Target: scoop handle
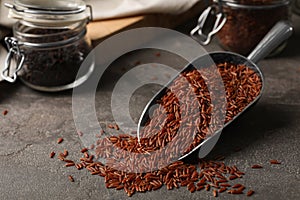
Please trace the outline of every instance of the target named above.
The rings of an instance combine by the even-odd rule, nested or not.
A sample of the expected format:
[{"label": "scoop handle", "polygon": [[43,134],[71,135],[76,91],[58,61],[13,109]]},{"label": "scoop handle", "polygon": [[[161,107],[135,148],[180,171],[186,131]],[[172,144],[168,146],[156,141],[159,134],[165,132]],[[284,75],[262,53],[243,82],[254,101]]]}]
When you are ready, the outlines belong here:
[{"label": "scoop handle", "polygon": [[286,21],[278,21],[274,26],[260,42],[250,54],[247,58],[255,63],[264,58],[268,55],[277,47],[291,36],[293,32],[293,27],[292,27],[290,22]]}]

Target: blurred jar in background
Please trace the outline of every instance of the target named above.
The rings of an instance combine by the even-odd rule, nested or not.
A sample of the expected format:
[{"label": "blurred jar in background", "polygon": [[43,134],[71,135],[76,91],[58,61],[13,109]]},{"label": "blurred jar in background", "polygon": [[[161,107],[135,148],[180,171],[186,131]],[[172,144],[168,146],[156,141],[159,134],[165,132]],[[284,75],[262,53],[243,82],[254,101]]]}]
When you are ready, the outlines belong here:
[{"label": "blurred jar in background", "polygon": [[[198,21],[198,39],[203,38],[205,39],[199,42],[203,44],[208,44],[212,35],[216,34],[220,46],[227,50],[244,55],[248,55],[278,21],[285,20],[290,20],[290,10],[291,0],[213,0],[212,5],[203,12]],[[282,51],[286,45],[286,42],[278,48],[272,53],[276,54]],[[190,34],[195,38],[196,27]],[[209,31],[206,30],[210,25]]]},{"label": "blurred jar in background", "polygon": [[[222,8],[227,20],[223,27],[217,34],[218,40],[220,44],[224,49],[236,52],[244,55],[248,55],[259,42],[276,23],[281,20],[289,20],[290,18],[289,10],[290,0],[244,0],[240,1],[234,0],[223,0]],[[275,52],[278,53],[283,50],[283,45]]]},{"label": "blurred jar in background", "polygon": [[13,37],[6,37],[5,40],[8,50],[4,69],[1,74],[3,78],[9,82],[15,82],[18,76],[23,83],[32,88],[40,91],[53,92],[61,91],[73,88],[78,86],[88,79],[94,68],[94,61],[89,58],[87,67],[80,67],[92,49],[90,38],[87,35],[87,25],[92,18],[92,14],[91,7],[87,5],[81,0],[72,1],[54,0],[49,1],[31,0],[14,0],[11,4],[6,2],[5,6],[9,9],[8,17],[16,20],[13,26]]}]

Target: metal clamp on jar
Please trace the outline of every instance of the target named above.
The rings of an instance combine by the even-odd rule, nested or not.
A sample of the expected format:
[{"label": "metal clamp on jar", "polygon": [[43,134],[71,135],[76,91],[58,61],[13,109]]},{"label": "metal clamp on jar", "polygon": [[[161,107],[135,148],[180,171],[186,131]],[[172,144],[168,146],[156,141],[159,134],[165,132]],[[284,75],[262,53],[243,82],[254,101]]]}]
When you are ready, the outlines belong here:
[{"label": "metal clamp on jar", "polygon": [[[290,0],[240,0],[242,1],[234,0],[214,0],[213,4],[204,11],[199,18],[198,25],[190,32],[191,36],[203,45],[208,44],[211,40],[212,36],[216,33],[220,45],[225,49],[245,55],[249,54],[253,49],[266,34],[278,21],[285,20],[289,20],[290,16]],[[281,45],[277,50],[277,52],[281,51],[285,45]]]},{"label": "metal clamp on jar", "polygon": [[92,12],[91,7],[86,5],[82,0],[74,1],[70,2],[62,0],[45,1],[33,0],[16,0],[11,4],[5,4],[9,9],[9,17],[19,20],[13,25],[13,33],[14,37],[6,37],[5,39],[8,49],[8,54],[6,58],[5,67],[1,74],[6,81],[15,82],[18,76],[26,85],[37,90],[50,92],[55,91],[60,91],[76,87],[85,81],[92,73],[94,66],[94,61],[90,61],[87,69],[81,70],[85,73],[77,74],[82,63],[92,49],[91,43],[90,39],[86,37],[86,25],[92,18]]}]

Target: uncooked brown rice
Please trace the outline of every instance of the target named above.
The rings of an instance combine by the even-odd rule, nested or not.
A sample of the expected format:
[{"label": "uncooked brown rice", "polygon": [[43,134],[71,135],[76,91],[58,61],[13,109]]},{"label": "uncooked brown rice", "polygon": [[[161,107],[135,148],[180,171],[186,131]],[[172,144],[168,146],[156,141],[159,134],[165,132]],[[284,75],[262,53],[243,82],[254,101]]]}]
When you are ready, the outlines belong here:
[{"label": "uncooked brown rice", "polygon": [[[105,158],[106,164],[94,160],[94,155],[90,155],[87,148],[82,149],[83,157],[81,157],[79,162],[72,162],[65,164],[74,166],[79,170],[85,168],[91,173],[89,174],[103,177],[107,188],[123,189],[130,197],[136,192],[143,192],[156,190],[165,185],[168,190],[181,187],[186,187],[191,192],[199,191],[204,189],[208,191],[211,189],[215,198],[220,193],[226,191],[231,194],[242,194],[245,186],[236,183],[232,188],[229,180],[242,178],[244,174],[235,166],[226,166],[224,162],[200,160],[195,164],[190,164],[179,161],[171,162],[166,166],[160,166],[158,165],[159,159],[135,159],[130,153],[149,155],[153,152],[165,149],[163,148],[176,138],[177,132],[182,124],[184,124],[182,132],[184,133],[166,153],[171,157],[180,154],[180,150],[184,150],[183,154],[188,153],[203,141],[224,123],[216,122],[214,127],[210,127],[212,108],[211,97],[206,84],[214,84],[216,74],[210,74],[211,82],[201,75],[206,69],[199,70],[193,69],[181,74],[168,89],[165,94],[158,102],[160,106],[154,110],[153,117],[142,132],[142,137],[140,141],[135,137],[130,134],[111,135],[103,138],[105,132],[102,130],[96,135],[97,141],[94,148],[96,158]],[[262,86],[261,80],[256,72],[244,65],[236,65],[228,63],[222,63],[217,66],[223,80],[226,92],[227,104],[225,116],[225,122],[231,121],[234,117],[240,113],[260,94]],[[107,127],[111,129],[120,130],[117,124],[108,124]],[[187,143],[185,138],[193,137],[192,144]],[[133,169],[142,171],[143,173],[128,172]],[[222,110],[222,107],[217,103],[214,108]],[[184,104],[179,108],[179,99],[183,100]],[[65,156],[58,155],[59,160],[65,160]],[[200,108],[193,111],[190,105]],[[122,149],[124,153],[120,153],[114,149]],[[222,160],[226,158],[220,155],[218,160]],[[214,85],[216,91],[221,88]],[[74,180],[72,176],[69,176],[70,181]],[[61,138],[57,143],[61,143],[63,139]],[[144,171],[150,167],[152,170]],[[154,166],[159,166],[158,169]]]}]

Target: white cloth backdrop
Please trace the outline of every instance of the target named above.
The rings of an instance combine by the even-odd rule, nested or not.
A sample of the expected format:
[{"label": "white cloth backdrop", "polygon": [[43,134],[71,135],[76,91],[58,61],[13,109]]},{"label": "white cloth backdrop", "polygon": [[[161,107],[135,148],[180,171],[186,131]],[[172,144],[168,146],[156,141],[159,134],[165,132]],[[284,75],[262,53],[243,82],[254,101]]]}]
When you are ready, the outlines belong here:
[{"label": "white cloth backdrop", "polygon": [[[192,7],[195,3],[202,0],[85,0],[86,4],[92,5],[93,10],[94,20],[98,20],[117,17],[123,17],[133,15],[151,13],[172,13],[177,14],[185,11]],[[7,18],[8,10],[4,5],[5,2],[12,2],[12,0],[0,0],[1,5],[0,10],[0,24],[8,27],[12,25],[14,21]],[[41,1],[53,1],[51,0],[38,0]],[[65,0],[68,1],[78,1],[76,0]]]}]

